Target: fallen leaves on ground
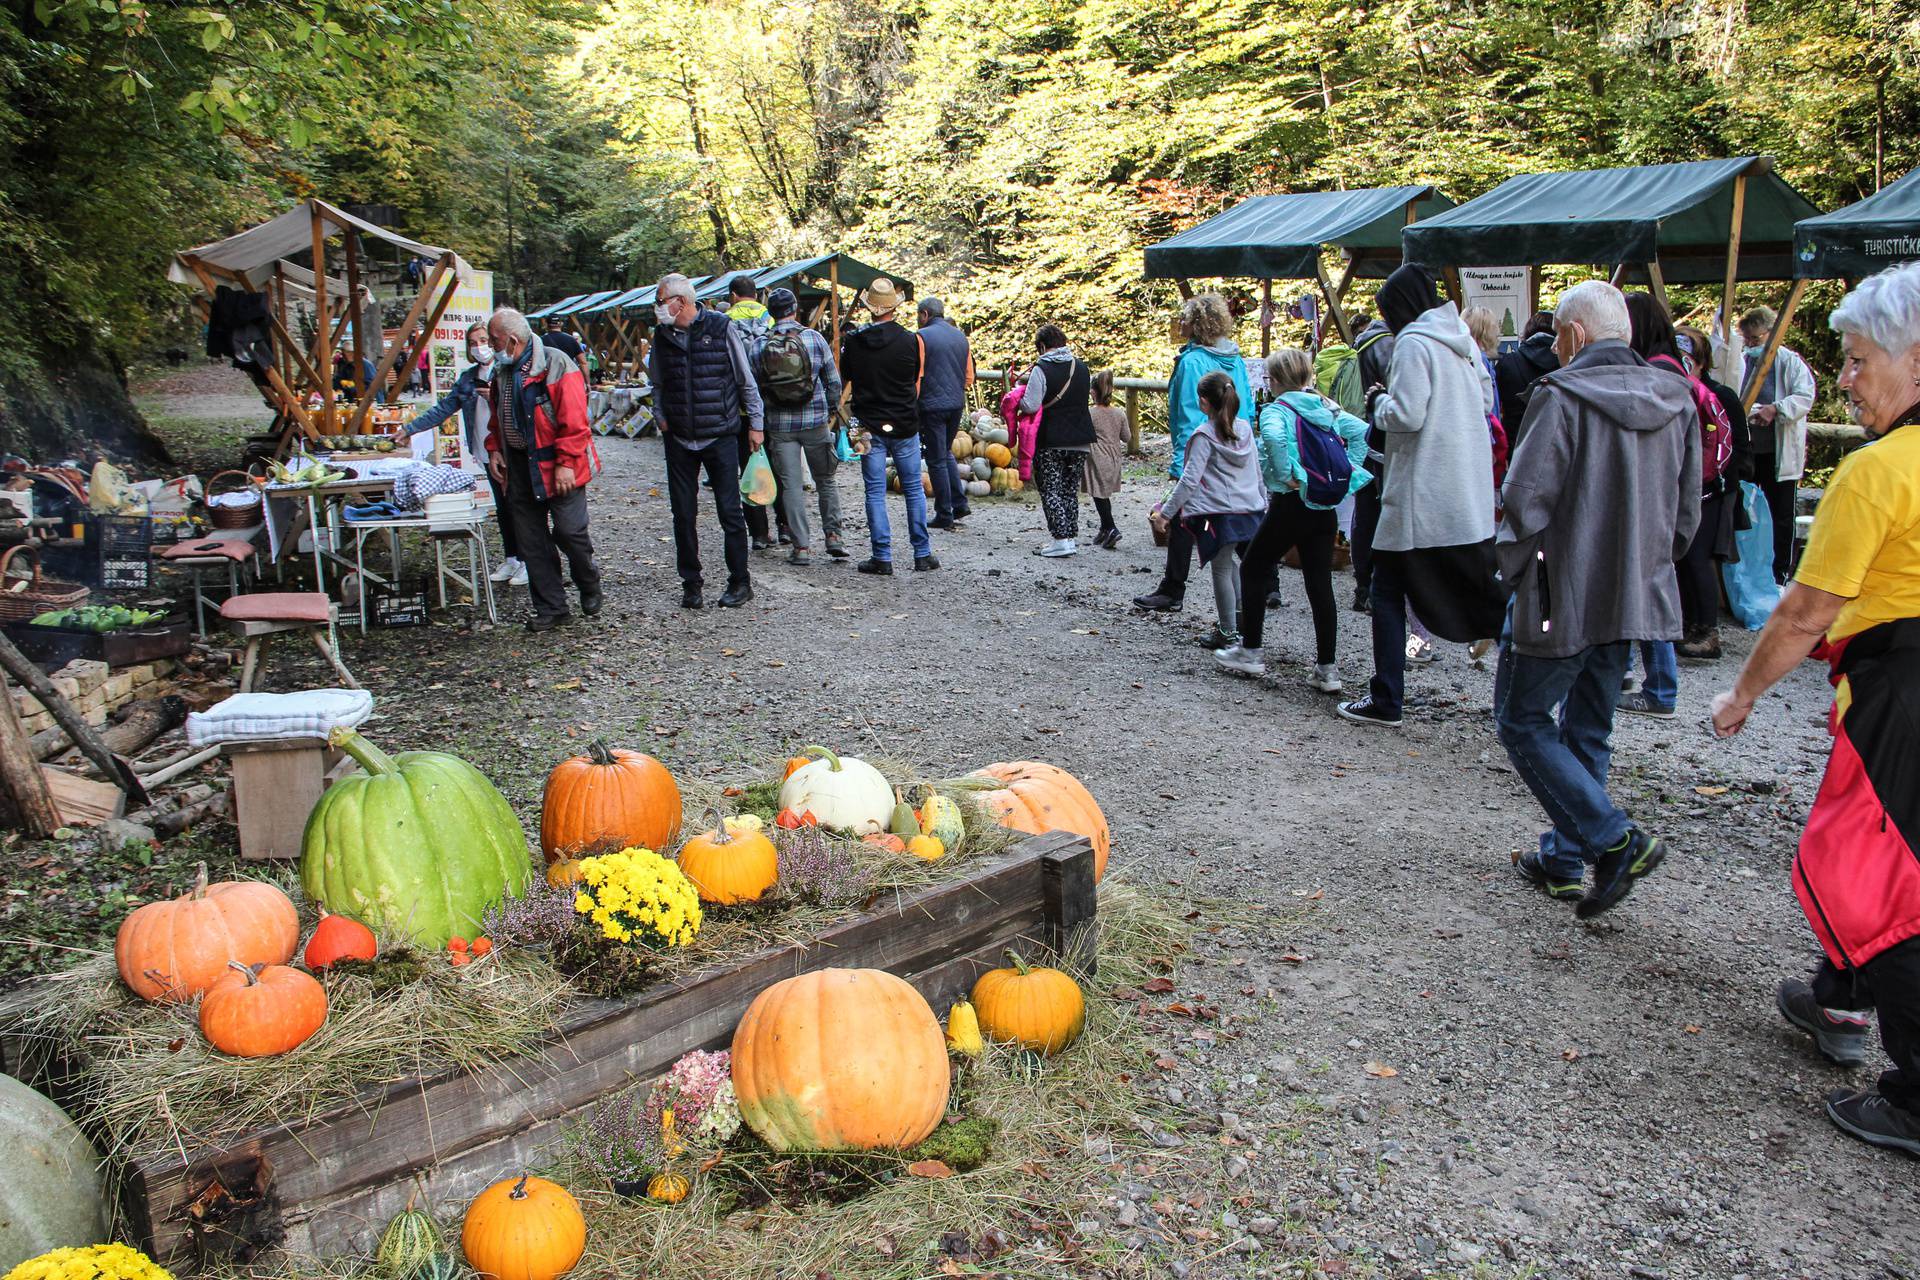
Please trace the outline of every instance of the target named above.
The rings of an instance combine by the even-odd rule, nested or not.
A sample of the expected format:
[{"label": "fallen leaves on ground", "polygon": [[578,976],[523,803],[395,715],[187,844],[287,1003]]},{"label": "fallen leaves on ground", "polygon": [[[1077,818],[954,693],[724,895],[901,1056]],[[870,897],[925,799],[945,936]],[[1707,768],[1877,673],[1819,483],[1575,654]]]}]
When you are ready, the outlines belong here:
[{"label": "fallen leaves on ground", "polygon": [[1397,1069],[1389,1065],[1378,1062],[1371,1061],[1364,1064],[1363,1070],[1370,1076],[1384,1079],[1397,1077],[1400,1073]]},{"label": "fallen leaves on ground", "polygon": [[944,1162],[937,1159],[929,1159],[915,1162],[907,1166],[907,1172],[910,1176],[932,1179],[943,1179],[953,1175],[953,1169]]}]

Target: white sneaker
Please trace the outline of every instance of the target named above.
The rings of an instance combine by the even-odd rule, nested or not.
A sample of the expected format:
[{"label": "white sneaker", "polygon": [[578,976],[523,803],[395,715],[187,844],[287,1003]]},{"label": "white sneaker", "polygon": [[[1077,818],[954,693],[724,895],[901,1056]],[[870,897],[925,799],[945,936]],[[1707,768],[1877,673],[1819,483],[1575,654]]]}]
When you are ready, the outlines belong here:
[{"label": "white sneaker", "polygon": [[524,567],[521,561],[516,557],[510,557],[503,560],[490,576],[492,581],[496,583],[505,583],[519,574],[524,576]]},{"label": "white sneaker", "polygon": [[1439,656],[1437,649],[1432,643],[1417,635],[1410,635],[1406,645],[1406,659],[1408,663],[1425,664],[1437,661]]},{"label": "white sneaker", "polygon": [[1035,554],[1043,557],[1052,558],[1071,556],[1077,552],[1077,542],[1073,539],[1063,539],[1051,542],[1035,550]]},{"label": "white sneaker", "polygon": [[516,568],[506,584],[511,587],[523,587],[528,585],[528,572],[524,563],[516,562]]},{"label": "white sneaker", "polygon": [[1323,693],[1336,694],[1343,690],[1342,683],[1335,664],[1315,665],[1308,681],[1310,687]]},{"label": "white sneaker", "polygon": [[1257,678],[1265,674],[1265,669],[1260,650],[1245,648],[1237,643],[1214,652],[1214,660],[1222,669]]}]

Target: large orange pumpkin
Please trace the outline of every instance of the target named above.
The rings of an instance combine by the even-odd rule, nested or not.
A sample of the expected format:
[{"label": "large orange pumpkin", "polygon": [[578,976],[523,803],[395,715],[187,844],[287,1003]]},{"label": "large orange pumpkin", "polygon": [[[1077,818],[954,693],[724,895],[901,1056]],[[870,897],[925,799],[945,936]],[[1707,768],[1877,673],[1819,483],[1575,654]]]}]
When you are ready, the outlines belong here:
[{"label": "large orange pumpkin", "polygon": [[120,976],[127,986],[144,999],[184,1002],[205,991],[212,982],[227,972],[229,963],[284,965],[299,945],[300,928],[297,910],[285,893],[273,885],[252,881],[208,883],[205,864],[199,865],[195,889],[181,898],[139,906],[122,922],[115,939],[115,957]]},{"label": "large orange pumpkin", "polygon": [[328,1006],[325,992],[317,980],[302,971],[283,965],[248,967],[235,962],[227,974],[211,983],[202,999],[199,1020],[202,1032],[213,1047],[225,1054],[240,1057],[264,1057],[287,1053],[311,1037],[325,1022]]},{"label": "large orange pumpkin", "polygon": [[1027,965],[1016,952],[1008,951],[1007,958],[1011,967],[991,970],[978,977],[971,996],[981,1030],[992,1040],[1017,1043],[1040,1054],[1054,1054],[1077,1040],[1085,1026],[1085,1001],[1079,986],[1070,976],[1054,968]]},{"label": "large orange pumpkin", "polygon": [[784,980],[762,991],[746,1011],[732,1041],[732,1078],[743,1119],[761,1139],[780,1151],[902,1148],[923,1140],[942,1121],[948,1100],[949,1079],[944,1032],[930,1006],[913,986],[884,970],[828,968]]},{"label": "large orange pumpkin", "polygon": [[1027,761],[989,764],[976,771],[976,776],[998,780],[1000,787],[982,787],[978,794],[987,811],[1004,827],[1030,835],[1062,830],[1087,837],[1093,844],[1096,882],[1105,875],[1111,844],[1110,828],[1099,806],[1087,789],[1069,772],[1047,763]]},{"label": "large orange pumpkin", "polygon": [[462,1228],[462,1249],[470,1266],[488,1280],[553,1280],[575,1267],[584,1251],[587,1227],[577,1201],[566,1189],[550,1181],[529,1175],[496,1183],[474,1199],[467,1211]]},{"label": "large orange pumpkin", "polygon": [[553,769],[545,786],[541,824],[541,845],[548,863],[638,846],[664,854],[678,836],[683,818],[680,791],[670,771],[660,761],[644,753],[608,747],[603,740],[593,740],[586,755],[569,758]]}]

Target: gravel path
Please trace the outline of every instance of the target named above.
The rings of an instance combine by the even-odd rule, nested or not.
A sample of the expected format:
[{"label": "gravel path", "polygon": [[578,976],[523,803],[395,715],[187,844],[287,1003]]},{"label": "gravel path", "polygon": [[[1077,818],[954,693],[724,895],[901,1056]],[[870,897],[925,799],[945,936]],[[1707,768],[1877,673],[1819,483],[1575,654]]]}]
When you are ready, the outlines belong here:
[{"label": "gravel path", "polygon": [[[1117,869],[1224,909],[1169,993],[1137,994],[1164,1050],[1141,1097],[1158,1158],[1115,1157],[1109,1185],[1064,1190],[1064,1205],[1103,1246],[1101,1273],[1140,1275],[1910,1276],[1920,1244],[1914,1165],[1836,1134],[1817,1108],[1825,1089],[1872,1078],[1827,1067],[1773,1011],[1774,984],[1810,964],[1815,947],[1787,886],[1788,862],[1824,758],[1825,681],[1809,664],[1764,702],[1736,745],[1714,743],[1704,727],[1705,704],[1737,662],[1683,670],[1679,718],[1665,723],[1625,717],[1616,734],[1616,790],[1675,853],[1624,905],[1591,927],[1516,880],[1508,861],[1543,822],[1490,729],[1491,672],[1471,669],[1458,645],[1409,679],[1417,703],[1401,733],[1346,724],[1304,683],[1312,642],[1298,576],[1286,573],[1267,648],[1279,671],[1257,685],[1219,675],[1195,641],[1212,611],[1203,573],[1186,615],[1144,618],[1127,607],[1158,573],[1144,515],[1159,486],[1133,479],[1121,498],[1122,548],[1048,562],[1028,554],[1044,537],[1036,504],[983,501],[964,532],[936,537],[942,570],[875,581],[825,561],[797,570],[773,553],[755,556],[755,601],[741,611],[679,611],[660,446],[608,440],[591,510],[611,602],[603,619],[550,636],[451,630],[381,634],[348,654],[382,697],[390,734],[454,745],[480,761],[525,811],[559,746],[595,731],[662,754],[680,771],[720,772],[815,739],[958,770],[990,759],[1048,758],[1082,776],[1114,820]],[[1365,678],[1366,619],[1343,613],[1340,655],[1350,685]],[[724,578],[712,516],[704,524],[711,599]],[[842,473],[842,497],[857,511],[856,479]]]}]

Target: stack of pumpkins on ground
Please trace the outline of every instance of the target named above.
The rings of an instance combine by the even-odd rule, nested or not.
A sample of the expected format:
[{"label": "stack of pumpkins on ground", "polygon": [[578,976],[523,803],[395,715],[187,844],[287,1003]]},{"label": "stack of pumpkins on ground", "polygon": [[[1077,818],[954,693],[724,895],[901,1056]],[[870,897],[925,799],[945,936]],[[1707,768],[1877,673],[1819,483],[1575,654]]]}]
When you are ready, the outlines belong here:
[{"label": "stack of pumpkins on ground", "polygon": [[963,430],[956,435],[951,451],[967,477],[967,493],[974,497],[1020,493],[1025,486],[1015,466],[1010,434],[1004,425],[981,427],[976,423],[972,431]]}]

